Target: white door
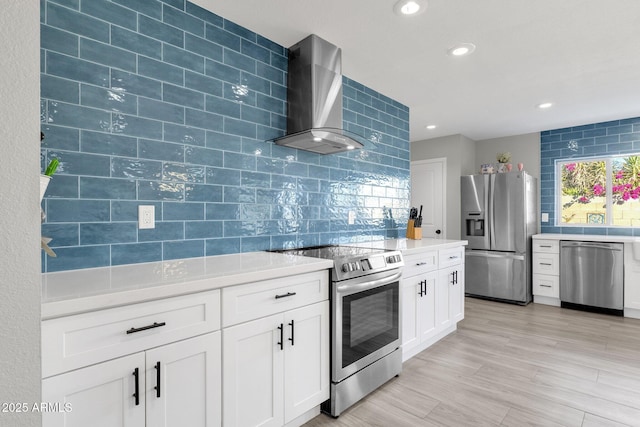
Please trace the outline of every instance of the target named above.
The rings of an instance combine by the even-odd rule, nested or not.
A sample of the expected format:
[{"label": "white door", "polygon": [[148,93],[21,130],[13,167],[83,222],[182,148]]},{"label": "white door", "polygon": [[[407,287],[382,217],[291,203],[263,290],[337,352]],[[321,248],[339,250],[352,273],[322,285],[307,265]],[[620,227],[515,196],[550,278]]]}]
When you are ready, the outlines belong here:
[{"label": "white door", "polygon": [[419,209],[420,205],[423,205],[422,220],[422,234],[423,238],[444,238],[445,234],[446,202],[444,198],[446,181],[446,159],[441,158],[411,162],[410,169],[411,193],[411,206]]},{"label": "white door", "polygon": [[192,427],[217,427],[221,425],[221,331],[208,334],[152,349],[146,352],[146,367],[147,425],[157,427],[187,426]]},{"label": "white door", "polygon": [[285,325],[286,329],[284,370],[285,374],[284,384],[285,394],[285,423],[287,423],[323,402],[329,398],[329,300],[285,313]]},{"label": "white door", "polygon": [[284,425],[284,350],[287,340],[283,314],[279,314],[223,329],[223,425],[237,427],[260,426],[264,427]]},{"label": "white door", "polygon": [[[44,412],[42,426],[50,427],[145,427],[145,358],[142,352],[48,378],[42,381],[42,402],[59,403],[63,409],[65,403],[69,405],[68,412]],[[135,373],[137,368],[137,386]],[[137,388],[138,396],[134,397]]]}]

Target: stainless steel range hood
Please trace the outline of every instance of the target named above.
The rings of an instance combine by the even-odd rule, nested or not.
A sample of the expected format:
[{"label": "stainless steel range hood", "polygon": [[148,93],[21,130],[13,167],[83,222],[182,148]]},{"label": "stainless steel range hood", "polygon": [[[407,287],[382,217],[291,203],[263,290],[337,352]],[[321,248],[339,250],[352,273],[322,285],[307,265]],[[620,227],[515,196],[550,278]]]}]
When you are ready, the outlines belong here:
[{"label": "stainless steel range hood", "polygon": [[315,35],[311,35],[289,48],[288,82],[287,95],[288,100],[287,135],[273,140],[278,145],[300,149],[321,154],[330,154],[364,147],[359,140],[366,141],[363,137],[343,129],[342,107],[341,49]]}]

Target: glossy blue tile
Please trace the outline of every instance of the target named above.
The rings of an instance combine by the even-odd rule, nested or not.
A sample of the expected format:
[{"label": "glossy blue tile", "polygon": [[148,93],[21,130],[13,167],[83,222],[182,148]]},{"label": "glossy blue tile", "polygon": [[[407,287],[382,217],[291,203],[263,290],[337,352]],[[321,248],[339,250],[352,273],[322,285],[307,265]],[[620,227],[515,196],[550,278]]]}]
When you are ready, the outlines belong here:
[{"label": "glossy blue tile", "polygon": [[81,131],[81,152],[122,156],[133,157],[137,156],[137,140],[134,138],[116,134],[87,131]]},{"label": "glossy blue tile", "polygon": [[136,183],[134,180],[126,179],[104,178],[100,178],[80,177],[80,197],[84,199],[121,199],[136,200]]},{"label": "glossy blue tile", "polygon": [[56,247],[75,246],[79,245],[79,228],[78,224],[68,224],[46,223],[42,224],[41,231],[42,236],[48,237],[53,240],[49,243],[50,247]]},{"label": "glossy blue tile", "polygon": [[222,237],[223,230],[222,227],[222,221],[190,221],[185,223],[185,239],[203,239],[218,238]]},{"label": "glossy blue tile", "polygon": [[52,75],[68,79],[91,84],[98,86],[108,87],[110,79],[108,67],[72,57],[58,54],[54,52],[47,52],[46,57],[46,73]]},{"label": "glossy blue tile", "polygon": [[253,90],[247,85],[243,83],[233,83],[225,82],[223,86],[223,97],[231,101],[245,105],[256,106],[256,101],[257,93]]},{"label": "glossy blue tile", "polygon": [[138,101],[138,115],[144,117],[167,122],[182,124],[184,123],[184,107],[173,104],[141,97]]},{"label": "glossy blue tile", "polygon": [[252,138],[255,139],[257,130],[256,124],[228,117],[224,117],[224,132],[229,134]]},{"label": "glossy blue tile", "polygon": [[[166,4],[171,5],[171,6],[180,10],[185,10],[185,6],[186,0],[159,0]],[[166,10],[166,7],[162,8]]]},{"label": "glossy blue tile", "polygon": [[245,39],[241,40],[241,47],[240,52],[245,55],[267,64],[270,63],[270,59],[271,53],[267,48],[262,47],[257,44]]},{"label": "glossy blue tile", "polygon": [[208,131],[206,138],[206,147],[211,148],[218,149],[227,151],[240,152],[241,150],[242,138],[238,136],[225,134],[222,132],[218,132]]},{"label": "glossy blue tile", "polygon": [[240,118],[241,107],[239,103],[221,98],[212,96],[206,96],[206,110],[210,112],[218,114],[224,116],[228,116],[236,118]]},{"label": "glossy blue tile", "polygon": [[163,242],[163,260],[175,259],[199,257],[204,256],[204,240],[183,240],[185,241]]},{"label": "glossy blue tile", "polygon": [[209,95],[222,96],[223,84],[220,80],[210,77],[205,76],[195,73],[189,71],[185,71],[185,87],[196,90],[196,91],[203,92],[201,96],[206,94]]},{"label": "glossy blue tile", "polygon": [[41,97],[53,100],[61,101],[69,103],[79,103],[79,85],[77,82],[43,74],[41,76]]},{"label": "glossy blue tile", "polygon": [[158,161],[152,161],[130,158],[114,157],[111,161],[111,176],[117,178],[122,178],[156,180],[160,180],[162,177],[162,163]]},{"label": "glossy blue tile", "polygon": [[240,37],[217,26],[213,25],[207,23],[205,30],[205,38],[216,43],[235,51],[240,51]]},{"label": "glossy blue tile", "polygon": [[109,201],[101,200],[75,200],[53,199],[46,200],[47,208],[47,222],[98,222],[109,221],[110,213],[110,208]]},{"label": "glossy blue tile", "polygon": [[72,56],[78,56],[79,52],[78,47],[79,36],[47,25],[40,25],[40,48]]},{"label": "glossy blue tile", "polygon": [[256,190],[251,188],[233,187],[224,187],[223,192],[223,201],[226,203],[256,203]]},{"label": "glossy blue tile", "polygon": [[204,109],[205,105],[205,95],[200,92],[169,84],[164,82],[163,87],[163,101],[197,109]]},{"label": "glossy blue tile", "polygon": [[171,46],[172,45],[164,45],[163,50],[163,61],[180,67],[189,70],[199,73],[204,73],[204,65],[205,61],[204,57],[189,52],[183,49]]},{"label": "glossy blue tile", "polygon": [[152,59],[140,56],[138,58],[138,73],[144,76],[179,85],[183,85],[184,79],[184,72],[182,68],[176,66]]},{"label": "glossy blue tile", "polygon": [[47,257],[47,272],[53,272],[89,268],[110,266],[110,245],[102,245],[100,246],[84,246],[61,248],[55,248],[57,257]]},{"label": "glossy blue tile", "polygon": [[117,70],[111,70],[111,89],[117,93],[128,93],[145,96],[149,98],[160,99],[162,98],[162,83],[156,80]]},{"label": "glossy blue tile", "polygon": [[166,163],[163,165],[162,180],[165,181],[173,181],[197,183],[205,183],[205,167],[193,165],[173,163]]},{"label": "glossy blue tile", "polygon": [[160,200],[175,201],[180,201],[184,200],[184,196],[185,184],[183,183],[164,182],[152,181],[138,181],[138,200],[147,200],[156,201]]},{"label": "glossy blue tile", "polygon": [[256,42],[257,44],[266,48],[272,52],[279,55],[286,55],[286,49],[282,46],[264,37],[257,33],[256,38]]},{"label": "glossy blue tile", "polygon": [[106,0],[82,1],[80,11],[85,14],[90,15],[104,21],[107,21],[113,24],[133,30],[135,30],[137,26],[137,14],[133,11]]},{"label": "glossy blue tile", "polygon": [[128,243],[135,242],[137,238],[137,223],[86,223],[80,225],[80,245],[92,245],[118,243]]},{"label": "glossy blue tile", "polygon": [[255,171],[257,163],[255,155],[240,154],[240,153],[225,152],[223,162],[224,168],[231,169],[239,169],[247,171]]},{"label": "glossy blue tile", "polygon": [[260,109],[245,105],[242,105],[241,114],[241,120],[261,124],[265,123],[269,123],[271,116],[271,112],[269,111]]},{"label": "glossy blue tile", "polygon": [[186,125],[214,131],[223,131],[223,117],[217,114],[202,111],[189,108],[186,108],[185,115],[185,123]]},{"label": "glossy blue tile", "polygon": [[285,171],[285,174],[301,177],[307,177],[308,175],[309,165],[304,163],[296,162],[287,162],[284,167]]},{"label": "glossy blue tile", "polygon": [[184,47],[184,32],[179,29],[143,15],[140,15],[138,21],[139,31],[140,33],[158,40],[180,47]]},{"label": "glossy blue tile", "polygon": [[69,199],[74,198],[78,198],[79,194],[79,177],[70,175],[56,174],[51,180],[46,190],[45,197],[50,198],[65,198]]},{"label": "glossy blue tile", "polygon": [[257,157],[257,171],[271,174],[275,174],[280,175],[284,173],[284,161],[279,159],[275,159],[268,157]]},{"label": "glossy blue tile", "polygon": [[251,221],[224,221],[223,232],[225,237],[235,237],[250,236],[254,236],[256,232],[256,223]]},{"label": "glossy blue tile", "polygon": [[140,139],[138,143],[138,154],[140,158],[156,160],[162,160],[176,162],[184,162],[184,145],[143,139]]},{"label": "glossy blue tile", "polygon": [[56,126],[49,124],[43,124],[41,127],[41,132],[44,133],[45,137],[41,144],[43,148],[57,149],[71,151],[79,151],[79,135],[80,133],[78,129]]},{"label": "glossy blue tile", "polygon": [[108,177],[110,174],[109,162],[110,160],[108,156],[97,155],[66,151],[50,150],[48,154],[49,160],[55,158],[59,159],[59,164],[56,174],[84,175]]},{"label": "glossy blue tile", "polygon": [[203,165],[217,167],[221,167],[223,164],[223,151],[199,147],[193,147],[189,146],[185,148],[185,162],[192,164]]},{"label": "glossy blue tile", "polygon": [[85,106],[129,114],[136,114],[138,106],[137,97],[129,94],[122,90],[116,90],[108,88],[97,87],[91,85],[81,84],[81,90],[80,103]]},{"label": "glossy blue tile", "polygon": [[153,0],[112,0],[113,2],[121,5],[136,11],[140,13],[157,19],[161,19],[162,15],[162,5],[159,1]]},{"label": "glossy blue tile", "polygon": [[233,68],[242,70],[250,73],[255,74],[256,70],[256,60],[248,56],[241,54],[236,51],[231,50],[227,49],[228,50],[223,51],[223,62],[224,64]]},{"label": "glossy blue tile", "polygon": [[268,221],[271,217],[271,204],[258,205],[260,204],[246,204],[241,206],[240,219],[244,221]]},{"label": "glossy blue tile", "polygon": [[47,24],[72,33],[84,36],[88,38],[105,42],[109,42],[109,24],[105,22],[75,11],[50,3],[47,8]]},{"label": "glossy blue tile", "polygon": [[152,229],[142,229],[138,230],[138,242],[160,241],[184,239],[184,222],[164,222],[156,222],[156,228]]},{"label": "glossy blue tile", "polygon": [[266,250],[270,248],[270,237],[243,237],[241,240],[241,252],[247,252],[262,251]]},{"label": "glossy blue tile", "polygon": [[205,74],[223,81],[236,84],[242,83],[240,78],[241,74],[240,70],[237,69],[219,62],[206,59],[205,62]]},{"label": "glossy blue tile", "polygon": [[200,37],[197,37],[191,34],[185,34],[185,50],[195,53],[203,57],[211,59],[220,62],[222,61],[222,54],[223,50],[222,46],[207,40]]},{"label": "glossy blue tile", "polygon": [[143,118],[131,115],[127,115],[119,113],[113,113],[112,118],[112,128],[114,133],[133,136],[158,139],[162,139],[162,122],[155,120]]},{"label": "glossy blue tile", "polygon": [[182,220],[180,221],[189,220],[204,220],[205,216],[205,207],[204,203],[184,203],[186,202],[178,203],[164,202],[163,205],[163,221]]},{"label": "glossy blue tile", "polygon": [[111,265],[120,265],[136,263],[142,263],[160,261],[162,260],[162,242],[151,242],[149,243],[118,244],[111,245]]},{"label": "glossy blue tile", "polygon": [[241,205],[234,203],[207,203],[206,208],[206,220],[235,220],[240,219],[240,213]]},{"label": "glossy blue tile", "polygon": [[162,55],[162,43],[159,41],[147,36],[115,26],[113,26],[111,32],[111,44],[114,46],[120,47],[127,50],[156,59],[160,59]]},{"label": "glossy blue tile", "polygon": [[210,239],[206,240],[206,256],[210,256],[240,253],[240,238],[220,238],[218,239]]},{"label": "glossy blue tile", "polygon": [[80,57],[87,60],[108,66],[113,68],[117,68],[129,71],[136,71],[136,54],[120,48],[113,47],[107,44],[85,39],[84,38],[80,40]]},{"label": "glossy blue tile", "polygon": [[269,111],[273,113],[282,114],[282,115],[286,114],[286,101],[282,99],[277,98],[262,94],[257,94],[257,100],[256,104],[258,108]]},{"label": "glossy blue tile", "polygon": [[259,172],[245,171],[241,171],[241,186],[246,187],[251,187],[270,188],[270,175],[266,173]]},{"label": "glossy blue tile", "polygon": [[183,30],[201,37],[204,37],[205,24],[203,20],[192,15],[173,8],[169,8],[165,7],[163,10],[163,22]]},{"label": "glossy blue tile", "polygon": [[197,184],[187,183],[185,186],[185,201],[192,202],[192,201],[205,202],[222,202],[222,192],[223,188],[222,186],[214,185]]}]

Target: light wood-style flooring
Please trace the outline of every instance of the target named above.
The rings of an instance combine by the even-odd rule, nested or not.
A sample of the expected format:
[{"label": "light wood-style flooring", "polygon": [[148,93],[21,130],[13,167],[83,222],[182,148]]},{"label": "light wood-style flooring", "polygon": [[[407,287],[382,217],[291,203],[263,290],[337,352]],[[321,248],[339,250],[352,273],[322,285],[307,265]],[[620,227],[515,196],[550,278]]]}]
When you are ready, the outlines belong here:
[{"label": "light wood-style flooring", "polygon": [[464,320],[458,324],[457,331],[405,363],[401,375],[393,379],[335,419],[323,414],[308,422],[305,427],[333,426],[338,427],[388,426],[393,427],[416,426],[640,426],[640,320],[583,312],[536,304],[531,304],[525,307],[467,298]]}]

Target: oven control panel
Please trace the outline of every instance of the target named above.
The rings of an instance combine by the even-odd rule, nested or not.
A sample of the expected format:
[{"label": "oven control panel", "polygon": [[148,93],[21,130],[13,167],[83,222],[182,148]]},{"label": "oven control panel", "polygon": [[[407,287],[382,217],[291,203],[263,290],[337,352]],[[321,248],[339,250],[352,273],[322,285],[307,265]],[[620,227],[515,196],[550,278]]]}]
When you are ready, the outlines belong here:
[{"label": "oven control panel", "polygon": [[361,258],[357,257],[344,258],[336,262],[336,266],[337,280],[342,280],[398,268],[403,265],[403,260],[402,255],[398,252],[384,253],[367,255]]}]

